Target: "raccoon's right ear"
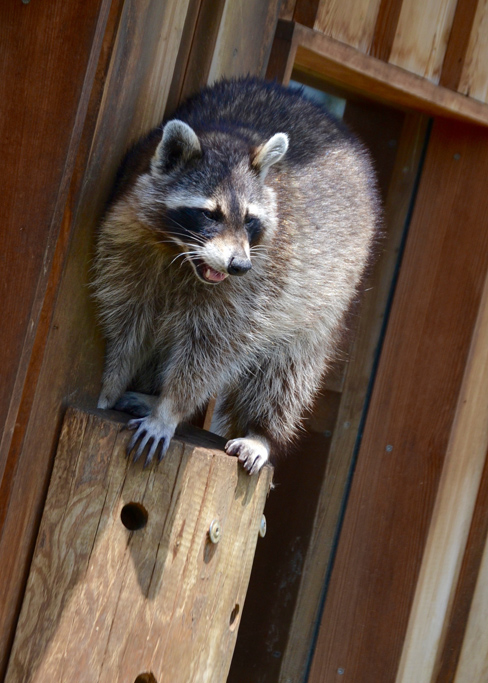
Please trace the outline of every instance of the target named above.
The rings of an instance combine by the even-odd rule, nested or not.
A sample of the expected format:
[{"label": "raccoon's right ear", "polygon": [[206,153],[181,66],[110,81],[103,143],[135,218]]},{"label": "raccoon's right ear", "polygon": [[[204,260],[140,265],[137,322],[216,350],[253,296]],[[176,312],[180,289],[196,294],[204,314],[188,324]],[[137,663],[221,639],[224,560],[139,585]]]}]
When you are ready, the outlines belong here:
[{"label": "raccoon's right ear", "polygon": [[270,138],[267,142],[262,145],[257,149],[253,158],[252,159],[252,167],[257,170],[261,178],[264,179],[270,167],[282,159],[288,148],[288,136],[284,133],[277,133]]},{"label": "raccoon's right ear", "polygon": [[182,121],[176,119],[168,122],[164,127],[162,137],[151,162],[151,166],[154,171],[161,173],[167,173],[194,158],[201,156],[202,152],[199,140],[194,130],[188,125]]}]

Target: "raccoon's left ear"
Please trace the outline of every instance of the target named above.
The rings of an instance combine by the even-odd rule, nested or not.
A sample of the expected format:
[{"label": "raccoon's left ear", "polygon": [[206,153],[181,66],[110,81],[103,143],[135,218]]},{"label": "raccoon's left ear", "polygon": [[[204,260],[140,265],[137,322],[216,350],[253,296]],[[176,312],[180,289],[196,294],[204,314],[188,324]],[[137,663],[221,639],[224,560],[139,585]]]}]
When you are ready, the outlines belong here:
[{"label": "raccoon's left ear", "polygon": [[196,157],[200,157],[202,152],[199,140],[195,132],[189,125],[178,119],[170,120],[164,127],[162,137],[153,157],[151,164],[152,168],[160,172],[166,173]]},{"label": "raccoon's left ear", "polygon": [[288,148],[288,136],[283,133],[278,133],[274,135],[265,143],[258,148],[252,160],[252,167],[258,171],[261,178],[264,179],[270,167],[282,159]]}]

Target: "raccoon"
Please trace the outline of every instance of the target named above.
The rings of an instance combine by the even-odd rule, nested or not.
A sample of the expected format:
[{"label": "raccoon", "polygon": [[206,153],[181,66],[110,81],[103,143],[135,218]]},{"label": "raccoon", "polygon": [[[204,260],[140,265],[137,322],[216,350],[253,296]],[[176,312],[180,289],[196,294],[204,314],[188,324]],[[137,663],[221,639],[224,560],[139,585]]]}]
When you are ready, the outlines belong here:
[{"label": "raccoon", "polygon": [[[252,78],[219,82],[189,99],[166,121],[134,146],[123,162],[113,196],[100,229],[95,260],[94,290],[107,343],[105,370],[98,407],[131,408],[139,417],[128,422],[134,433],[127,449],[138,459],[146,448],[146,465],[157,455],[161,460],[179,423],[189,418],[215,394],[218,431],[227,438],[226,453],[236,456],[250,475],[267,463],[271,451],[278,452],[293,440],[332,360],[347,310],[356,293],[371,251],[379,217],[375,176],[368,153],[346,128],[300,92]],[[158,396],[151,409],[124,391],[131,386]]]}]

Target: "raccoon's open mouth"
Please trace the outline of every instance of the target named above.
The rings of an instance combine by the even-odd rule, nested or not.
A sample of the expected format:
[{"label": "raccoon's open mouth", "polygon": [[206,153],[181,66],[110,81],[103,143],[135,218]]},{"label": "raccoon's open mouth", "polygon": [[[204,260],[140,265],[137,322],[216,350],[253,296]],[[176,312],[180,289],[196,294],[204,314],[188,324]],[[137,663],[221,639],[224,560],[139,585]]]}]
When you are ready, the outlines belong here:
[{"label": "raccoon's open mouth", "polygon": [[212,284],[216,284],[222,281],[228,277],[228,274],[220,272],[214,269],[201,259],[194,259],[192,261],[198,276],[205,282]]}]

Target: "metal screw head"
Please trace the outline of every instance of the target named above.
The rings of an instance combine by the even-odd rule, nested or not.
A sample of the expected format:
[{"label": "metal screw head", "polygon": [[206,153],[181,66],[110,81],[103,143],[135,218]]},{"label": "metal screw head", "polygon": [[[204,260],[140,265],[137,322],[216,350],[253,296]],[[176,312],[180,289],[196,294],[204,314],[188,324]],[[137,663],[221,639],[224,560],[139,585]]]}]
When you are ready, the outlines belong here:
[{"label": "metal screw head", "polygon": [[345,673],[345,669],[341,667],[339,668],[338,668],[337,672],[339,675],[343,675]]},{"label": "metal screw head", "polygon": [[211,523],[209,527],[209,537],[212,543],[216,544],[220,541],[221,535],[221,529],[219,521],[215,518]]},{"label": "metal screw head", "polygon": [[267,530],[267,524],[265,515],[263,513],[261,520],[259,530],[259,537],[264,538],[266,534]]}]

